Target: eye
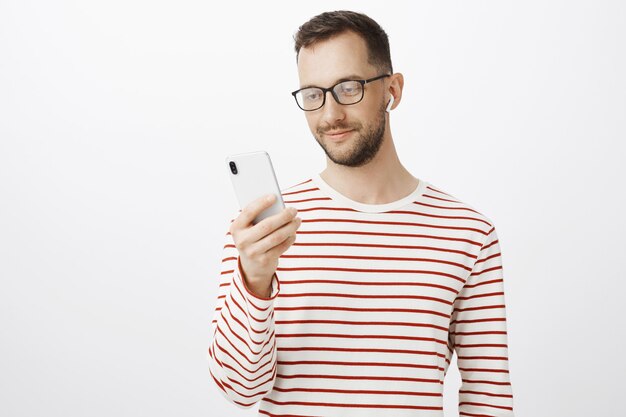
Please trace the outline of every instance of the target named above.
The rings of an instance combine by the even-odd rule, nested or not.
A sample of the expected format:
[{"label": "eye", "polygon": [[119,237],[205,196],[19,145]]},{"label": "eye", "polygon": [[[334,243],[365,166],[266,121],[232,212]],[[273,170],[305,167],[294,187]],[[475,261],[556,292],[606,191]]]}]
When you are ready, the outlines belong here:
[{"label": "eye", "polygon": [[309,90],[311,91],[306,91],[302,92],[303,98],[310,101],[319,100],[321,97],[321,92],[318,90]]},{"label": "eye", "polygon": [[360,92],[360,84],[356,82],[347,82],[340,85],[340,93],[347,96],[359,94]]}]

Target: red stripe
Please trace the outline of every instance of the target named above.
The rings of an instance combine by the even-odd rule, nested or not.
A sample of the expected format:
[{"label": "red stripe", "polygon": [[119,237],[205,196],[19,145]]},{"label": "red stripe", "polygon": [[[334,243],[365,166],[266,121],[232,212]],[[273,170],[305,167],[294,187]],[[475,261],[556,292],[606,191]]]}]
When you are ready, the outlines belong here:
[{"label": "red stripe", "polygon": [[464,335],[468,336],[479,335],[501,334],[505,335],[508,334],[504,331],[483,331],[479,332],[450,332],[452,333],[456,336],[457,335]]},{"label": "red stripe", "polygon": [[300,183],[293,186],[289,188],[286,189],[288,190],[294,188],[299,185],[303,184],[312,183],[312,178],[308,178],[310,179],[305,180]]},{"label": "red stripe", "polygon": [[505,386],[511,386],[510,382],[501,382],[490,380],[476,380],[462,379],[463,384],[464,383],[468,383],[487,384]]},{"label": "red stripe", "polygon": [[472,240],[461,238],[438,236],[432,235],[418,234],[396,233],[369,232],[359,231],[340,231],[336,230],[320,231],[303,231],[297,231],[297,235],[314,234],[329,234],[340,235],[344,234],[351,235],[358,235],[375,236],[379,237],[384,236],[416,238],[417,238],[461,242],[481,247],[481,243]]},{"label": "red stripe", "polygon": [[427,203],[419,201],[421,202],[414,202],[415,205],[444,210],[456,210],[467,211],[475,213],[480,215],[480,213],[475,210],[468,207],[459,207],[441,206]]},{"label": "red stripe", "polygon": [[499,265],[494,267],[485,269],[480,271],[474,272],[471,273],[470,276],[476,276],[496,270],[501,270],[503,266]]},{"label": "red stripe", "polygon": [[[311,198],[296,200],[283,200],[286,205],[289,204],[302,203],[306,202],[319,201],[332,201],[332,199],[328,197],[314,197],[316,198]],[[355,211],[357,210],[353,210],[351,211]]]},{"label": "red stripe", "polygon": [[[345,207],[320,206],[307,207],[309,208],[302,207],[298,207],[298,212],[328,211],[341,212],[359,213],[359,211],[351,208]],[[285,201],[285,203],[299,202],[304,201],[327,201],[330,199],[321,198],[317,199],[313,198],[314,199],[304,200]]]},{"label": "red stripe", "polygon": [[272,389],[281,392],[305,392],[328,393],[353,394],[363,394],[386,395],[405,395],[412,396],[435,397],[444,397],[441,393],[420,392],[406,391],[393,391],[371,390],[355,390],[333,389],[311,388],[293,387],[295,388],[282,388],[275,385]]},{"label": "red stripe", "polygon": [[[275,311],[303,311],[308,310],[331,311],[346,311],[370,313],[375,312],[404,313],[427,314],[440,316],[449,319],[451,315],[442,312],[430,310],[414,309],[381,308],[360,308],[329,306],[299,306],[295,307],[275,307]],[[212,320],[212,323],[217,323],[217,320]],[[219,313],[221,307],[216,309]],[[491,305],[485,308],[492,308]],[[483,310],[483,307],[479,308]],[[455,322],[451,322],[452,325]],[[493,306],[497,308],[498,306]]]},{"label": "red stripe", "polygon": [[459,360],[495,360],[506,361],[509,359],[505,356],[457,356],[458,361]]},{"label": "red stripe", "polygon": [[494,292],[492,293],[483,293],[470,296],[466,297],[462,297],[460,296],[455,299],[459,300],[468,300],[480,298],[498,296],[503,296],[504,292]]},{"label": "red stripe", "polygon": [[455,197],[450,194],[444,192],[436,188],[431,185],[427,185],[426,189],[442,194],[450,198],[455,199],[456,199]]},{"label": "red stripe", "polygon": [[441,344],[447,345],[448,343],[439,339],[423,337],[400,336],[394,335],[353,335],[341,334],[319,333],[282,333],[275,336],[278,338],[305,337],[342,338],[357,339],[391,339],[402,340],[425,341],[430,341]]},{"label": "red stripe", "polygon": [[496,308],[500,308],[505,309],[505,305],[501,304],[499,305],[495,305],[479,306],[475,307],[459,308],[455,308],[454,312],[455,311],[460,311],[458,312],[467,311],[472,311],[490,309]]},{"label": "red stripe", "polygon": [[450,314],[446,314],[438,311],[418,309],[388,308],[365,308],[349,307],[327,306],[309,306],[287,307],[277,307],[274,308],[275,311],[298,311],[311,310],[334,311],[341,311],[364,312],[366,313],[377,312],[406,313],[427,314],[437,315],[446,318],[450,318]]},{"label": "red stripe", "polygon": [[506,319],[503,317],[499,318],[487,318],[483,319],[467,320],[456,320],[455,323],[474,323],[493,322],[506,322]]},{"label": "red stripe", "polygon": [[451,274],[435,271],[426,270],[394,269],[352,268],[324,267],[296,267],[292,268],[278,267],[275,271],[331,271],[348,272],[371,273],[398,273],[421,274],[442,276],[454,279],[460,282],[466,282],[463,278]]},{"label": "red stripe", "polygon": [[386,353],[399,354],[397,353],[405,354],[426,355],[437,356],[443,358],[443,355],[436,352],[413,350],[391,349],[346,348],[330,347],[279,347],[277,351],[326,351],[347,352],[370,353]]},{"label": "red stripe", "polygon": [[328,297],[351,298],[380,299],[414,299],[429,300],[439,302],[443,304],[450,305],[454,304],[452,302],[447,300],[434,297],[421,296],[413,295],[375,295],[353,294],[324,293],[295,293],[293,294],[281,294],[282,298],[311,297]]},{"label": "red stripe", "polygon": [[382,282],[380,281],[366,281],[368,282],[360,281],[339,280],[315,279],[293,280],[287,280],[283,278],[281,281],[281,285],[298,284],[306,284],[323,283],[330,284],[372,286],[413,286],[433,288],[437,288],[455,293],[458,291],[453,288],[442,285],[428,283],[395,281],[391,282],[387,281]]},{"label": "red stripe", "polygon": [[506,348],[509,346],[506,344],[485,344],[487,343],[479,344],[462,344],[456,343],[455,346],[459,348],[483,348],[487,347],[502,348]]},{"label": "red stripe", "polygon": [[451,202],[454,203],[459,203],[460,205],[460,201],[453,199],[449,199],[438,197],[432,195],[426,194],[424,194],[424,197],[433,199],[441,201]]},{"label": "red stripe", "polygon": [[[403,245],[364,243],[342,242],[333,242],[329,241],[323,242],[300,242],[296,241],[291,246],[309,246],[334,247],[332,246],[342,247],[346,246],[357,247],[384,248],[410,249],[415,250],[428,250],[449,253],[456,253],[475,260],[478,256],[464,251],[447,248],[442,248],[430,246],[416,245]],[[233,248],[237,247],[234,245],[227,245]]]},{"label": "red stripe", "polygon": [[468,284],[464,285],[465,290],[466,289],[475,288],[483,285],[487,285],[496,283],[500,283],[503,282],[503,279],[501,278],[493,280],[485,281],[484,281],[474,284]]},{"label": "red stripe", "polygon": [[[440,219],[453,220],[461,220],[474,221],[485,224],[490,227],[493,226],[489,222],[481,218],[474,217],[460,216],[454,216],[438,215],[430,213],[417,211],[396,210],[392,210],[384,213],[389,214],[387,213],[413,215]],[[418,204],[415,201],[414,204]]]},{"label": "red stripe", "polygon": [[278,405],[301,405],[308,406],[329,407],[352,408],[366,408],[387,409],[385,408],[394,409],[403,409],[426,410],[443,410],[443,407],[416,406],[408,405],[375,404],[362,404],[332,403],[312,402],[296,401],[277,401],[267,397],[262,400]]},{"label": "red stripe", "polygon": [[499,394],[486,392],[476,391],[463,390],[459,390],[460,395],[461,394],[465,394],[482,395],[494,397],[511,398],[512,398],[512,395],[508,394]]},{"label": "red stripe", "polygon": [[260,414],[264,414],[271,417],[317,417],[315,416],[308,416],[292,414],[274,414],[264,410],[259,409],[259,412]]},{"label": "red stripe", "polygon": [[[491,227],[491,223],[481,218],[461,216],[452,216],[438,215],[430,213],[417,211],[395,210],[391,210],[384,213],[389,214],[411,215],[431,218],[451,220],[463,220],[479,222]],[[298,212],[334,211],[353,212],[359,212],[351,208],[320,206],[315,206],[306,208],[299,207]],[[441,207],[415,202],[412,204],[428,207],[448,209],[466,210],[478,214],[475,210],[468,209],[461,207]]]},{"label": "red stripe", "polygon": [[493,254],[483,259],[476,261],[475,265],[480,264],[478,263],[483,263],[487,261],[492,259],[501,257],[501,253],[499,252],[494,254]]},{"label": "red stripe", "polygon": [[420,262],[428,262],[455,266],[467,270],[468,272],[472,270],[470,267],[456,262],[427,258],[417,258],[395,257],[358,256],[354,255],[313,255],[307,254],[305,255],[283,255],[279,258],[292,259],[356,259],[370,261],[397,261]]},{"label": "red stripe", "polygon": [[459,371],[474,372],[479,372],[500,373],[509,373],[509,371],[505,369],[495,369],[475,368],[471,368],[459,367]]},{"label": "red stripe", "polygon": [[218,386],[224,393],[228,395],[228,394],[221,382],[214,376],[213,372],[209,369],[210,374]]},{"label": "red stripe", "polygon": [[479,233],[484,235],[488,235],[488,232],[478,228],[455,226],[439,225],[424,223],[403,222],[383,221],[374,221],[357,219],[343,218],[316,218],[314,219],[302,219],[302,223],[350,223],[365,224],[380,225],[403,226],[409,226],[440,229],[447,230],[458,230],[469,231]]},{"label": "red stripe", "polygon": [[289,375],[283,374],[277,374],[277,379],[297,379],[301,378],[306,379],[327,379],[350,380],[362,380],[385,381],[394,381],[413,382],[428,383],[443,384],[443,381],[434,379],[399,377],[372,376],[352,375],[331,375],[309,374],[293,374]]},{"label": "red stripe", "polygon": [[438,326],[427,323],[390,322],[382,321],[368,321],[364,322],[356,321],[328,320],[280,320],[275,322],[278,324],[332,324],[346,325],[379,326],[379,325],[386,326],[402,326],[417,327],[432,328],[448,332],[448,327]]},{"label": "red stripe", "polygon": [[[315,191],[319,191],[319,188],[315,187],[312,188],[304,189],[296,191],[290,192],[281,193],[281,194],[283,198],[286,196],[300,194],[306,192]],[[298,184],[291,188],[295,188],[297,185],[301,185],[299,184]],[[304,182],[307,183],[311,180]]]},{"label": "red stripe", "polygon": [[512,407],[494,405],[490,404],[483,403],[469,402],[459,402],[459,407],[466,405],[482,407],[487,407],[500,409],[505,410],[511,410],[512,412]]},{"label": "red stripe", "polygon": [[278,365],[330,365],[353,366],[363,366],[386,367],[416,368],[421,369],[431,369],[444,370],[437,366],[431,365],[412,364],[404,363],[380,362],[356,362],[334,361],[316,361],[310,360],[306,361],[278,361]]}]

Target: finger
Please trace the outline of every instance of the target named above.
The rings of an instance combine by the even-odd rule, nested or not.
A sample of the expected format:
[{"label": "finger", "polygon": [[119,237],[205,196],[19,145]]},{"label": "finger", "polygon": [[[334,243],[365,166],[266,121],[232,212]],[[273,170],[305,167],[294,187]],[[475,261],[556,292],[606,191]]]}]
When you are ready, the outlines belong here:
[{"label": "finger", "polygon": [[291,235],[289,235],[289,237],[277,246],[276,246],[269,251],[268,250],[268,255],[272,257],[272,258],[276,258],[280,257],[295,241],[296,239],[296,235],[295,233]]},{"label": "finger", "polygon": [[279,228],[293,220],[297,212],[296,208],[289,207],[282,210],[281,212],[264,219],[251,228],[247,237],[251,242],[255,242],[259,241]]},{"label": "finger", "polygon": [[290,235],[294,235],[301,222],[300,218],[295,218],[281,227],[280,227],[270,234],[266,236],[253,245],[255,245],[254,250],[257,253],[264,253],[269,251],[273,249],[274,247],[279,245],[287,239]]},{"label": "finger", "polygon": [[254,200],[245,207],[241,212],[235,221],[236,225],[235,226],[240,228],[249,226],[256,217],[260,213],[265,209],[271,206],[274,202],[276,197],[272,194],[268,194],[258,198]]}]

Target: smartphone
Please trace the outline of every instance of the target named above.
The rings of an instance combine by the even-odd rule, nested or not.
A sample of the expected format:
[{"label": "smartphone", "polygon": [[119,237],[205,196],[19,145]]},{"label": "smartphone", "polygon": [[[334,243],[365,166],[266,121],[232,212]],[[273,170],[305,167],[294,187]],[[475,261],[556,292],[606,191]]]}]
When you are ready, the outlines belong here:
[{"label": "smartphone", "polygon": [[250,202],[268,194],[273,194],[277,197],[271,206],[264,210],[252,221],[254,225],[264,219],[280,212],[285,208],[284,202],[268,152],[263,151],[252,152],[230,155],[226,159],[233,187],[241,209],[245,208]]}]

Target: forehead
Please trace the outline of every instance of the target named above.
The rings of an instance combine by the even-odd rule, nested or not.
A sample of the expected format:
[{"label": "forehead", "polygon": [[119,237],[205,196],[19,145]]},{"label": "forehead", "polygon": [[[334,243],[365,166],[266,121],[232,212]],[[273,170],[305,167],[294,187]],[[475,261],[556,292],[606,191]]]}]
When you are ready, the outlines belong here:
[{"label": "forehead", "polygon": [[298,73],[301,87],[310,85],[323,86],[329,86],[347,76],[358,75],[362,78],[367,78],[373,70],[373,66],[368,63],[368,56],[366,43],[360,36],[353,32],[345,32],[331,38],[301,49],[298,58]]}]

